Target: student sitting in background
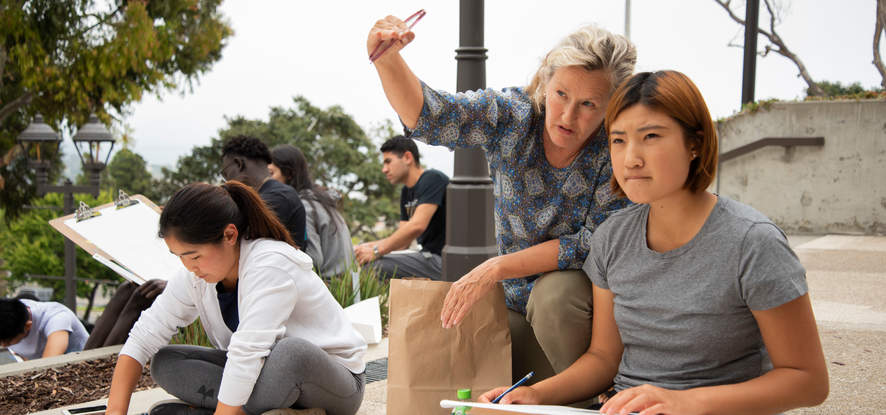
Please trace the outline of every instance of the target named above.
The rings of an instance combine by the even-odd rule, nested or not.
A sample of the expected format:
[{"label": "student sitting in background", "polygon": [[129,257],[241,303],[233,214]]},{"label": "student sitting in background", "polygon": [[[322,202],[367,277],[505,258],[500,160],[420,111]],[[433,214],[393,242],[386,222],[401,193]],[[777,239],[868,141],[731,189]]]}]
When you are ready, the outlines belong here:
[{"label": "student sitting in background", "polygon": [[161,279],[152,279],[140,285],[128,281],[120,285],[100,316],[96,321],[84,347],[87,350],[114,345],[123,344],[126,340],[131,329],[143,311],[151,306],[154,300],[164,289],[167,282]]},{"label": "student sitting in background", "polygon": [[299,249],[305,250],[306,245],[305,220],[305,208],[296,190],[271,178],[268,166],[272,161],[268,147],[258,138],[240,135],[227,140],[223,145],[221,175],[226,180],[237,180],[253,188],[288,230],[291,237]]},{"label": "student sitting in background", "polygon": [[339,203],[325,190],[314,184],[304,155],[297,147],[287,144],[275,146],[271,151],[272,163],[268,165],[272,178],[282,183],[288,184],[298,192],[305,209],[305,224],[307,244],[304,250],[312,259],[315,268],[322,277],[327,278],[344,273],[348,268],[353,258],[353,249],[350,232],[342,215],[339,211]]},{"label": "student sitting in background", "polygon": [[[514,389],[500,403],[565,403],[583,400],[614,385],[613,396],[600,408],[602,413],[679,414],[772,414],[803,406],[819,405],[828,395],[828,375],[807,288],[805,272],[782,231],[764,215],[749,206],[706,191],[715,174],[718,152],[716,130],[700,92],[685,75],[672,71],[636,74],[614,92],[605,116],[613,171],[612,189],[638,204],[612,214],[594,233],[584,269],[593,284],[593,333],[589,350],[564,372],[532,386]],[[506,389],[497,387],[479,398],[487,403]]]},{"label": "student sitting in background", "polygon": [[82,350],[89,334],[75,314],[62,304],[51,302],[41,302],[25,299],[0,299],[0,345],[9,349],[23,358],[28,360],[44,357],[49,357]]}]

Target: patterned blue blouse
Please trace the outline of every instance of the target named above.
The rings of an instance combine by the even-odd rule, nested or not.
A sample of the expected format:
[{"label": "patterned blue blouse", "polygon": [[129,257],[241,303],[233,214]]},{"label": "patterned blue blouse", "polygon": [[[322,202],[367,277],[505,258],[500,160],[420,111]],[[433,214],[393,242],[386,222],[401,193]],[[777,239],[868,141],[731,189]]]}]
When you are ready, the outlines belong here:
[{"label": "patterned blue blouse", "polygon": [[[552,239],[559,239],[558,269],[580,269],[589,251],[591,235],[612,211],[628,206],[627,199],[615,197],[610,188],[611,167],[605,131],[592,138],[570,166],[557,169],[548,163],[543,148],[544,113],[536,113],[528,96],[522,88],[490,89],[453,94],[432,89],[422,83],[424,102],[415,130],[405,130],[409,137],[431,144],[450,147],[484,148],[494,184],[496,237],[500,255],[516,252]],[[506,303],[510,309],[525,314],[529,294],[538,276],[504,280]]]}]

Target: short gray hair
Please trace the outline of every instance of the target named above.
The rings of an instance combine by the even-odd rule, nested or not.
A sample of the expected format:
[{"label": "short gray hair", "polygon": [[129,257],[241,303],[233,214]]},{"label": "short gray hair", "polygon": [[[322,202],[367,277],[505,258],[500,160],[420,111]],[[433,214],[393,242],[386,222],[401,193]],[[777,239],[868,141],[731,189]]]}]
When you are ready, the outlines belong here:
[{"label": "short gray hair", "polygon": [[592,25],[588,25],[581,28],[566,37],[546,55],[541,65],[533,77],[526,91],[536,111],[541,111],[544,107],[544,91],[547,84],[557,69],[569,66],[578,66],[590,70],[604,70],[609,76],[611,84],[610,93],[632,74],[637,60],[636,48],[627,38]]}]

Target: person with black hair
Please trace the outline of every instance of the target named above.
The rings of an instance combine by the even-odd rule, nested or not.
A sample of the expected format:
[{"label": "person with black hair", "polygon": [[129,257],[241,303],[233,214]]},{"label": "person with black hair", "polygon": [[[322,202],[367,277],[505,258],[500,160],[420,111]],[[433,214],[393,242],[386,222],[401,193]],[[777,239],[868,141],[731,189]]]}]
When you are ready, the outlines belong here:
[{"label": "person with black hair", "polygon": [[[446,191],[449,179],[444,173],[433,169],[423,169],[420,164],[420,155],[414,140],[401,136],[396,136],[384,142],[380,149],[383,156],[383,172],[392,184],[402,184],[400,205],[401,219],[397,230],[391,235],[381,240],[362,243],[355,248],[356,259],[361,265],[370,264],[376,267],[384,278],[423,277],[437,280],[441,279],[442,265],[441,251],[445,243]],[[414,239],[422,246],[420,251],[406,250]]]},{"label": "person with black hair", "polygon": [[297,191],[291,187],[271,179],[268,166],[272,161],[269,149],[262,141],[254,137],[240,135],[227,140],[223,146],[221,175],[226,180],[237,180],[255,189],[289,231],[294,242],[299,248],[304,250],[307,245],[306,236],[305,209]]},{"label": "person with black hair", "polygon": [[86,340],[89,335],[84,326],[73,312],[63,305],[55,302],[41,302],[23,298],[21,299],[0,299],[0,346],[7,348],[23,358],[28,360],[59,355],[83,350]]},{"label": "person with black hair", "polygon": [[[179,257],[186,268],[170,279],[168,285],[152,306],[142,314],[119,354],[111,385],[107,415],[126,415],[131,396],[146,361],[151,359],[152,379],[165,390],[183,401],[157,403],[150,411],[150,415],[195,414],[258,414],[278,408],[322,408],[330,415],[354,415],[362,402],[365,365],[362,358],[367,346],[319,277],[313,271],[310,257],[295,248],[290,234],[253,189],[236,180],[217,186],[198,182],[182,188],[170,200],[161,213],[158,236],[164,239],[171,253]],[[185,345],[167,345],[178,329],[194,322],[198,317],[213,348]]]},{"label": "person with black hair", "polygon": [[313,182],[305,156],[297,147],[287,144],[274,146],[271,152],[272,163],[267,166],[273,179],[291,186],[298,192],[305,209],[307,243],[304,251],[312,258],[315,268],[323,278],[327,278],[344,273],[351,263],[353,252],[350,232],[342,215],[339,211],[339,199],[334,198],[324,189]]}]

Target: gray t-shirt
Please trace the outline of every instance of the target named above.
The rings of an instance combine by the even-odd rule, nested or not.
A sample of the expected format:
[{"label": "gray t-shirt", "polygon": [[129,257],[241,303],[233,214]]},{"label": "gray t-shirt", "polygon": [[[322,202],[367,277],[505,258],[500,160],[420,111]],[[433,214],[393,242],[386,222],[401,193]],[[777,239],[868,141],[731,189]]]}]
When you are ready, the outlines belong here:
[{"label": "gray t-shirt", "polygon": [[39,302],[26,299],[21,300],[30,309],[32,324],[29,334],[23,340],[8,348],[27,359],[34,359],[42,357],[43,351],[46,345],[47,337],[54,332],[62,330],[69,332],[68,346],[65,353],[82,351],[89,334],[74,313],[62,304],[51,302]]},{"label": "gray t-shirt", "polygon": [[648,248],[646,234],[649,206],[645,204],[628,207],[613,214],[593,235],[590,253],[583,267],[593,284],[614,293],[614,315],[624,348],[615,384],[617,390],[647,384],[678,390],[705,386],[737,383],[757,377],[772,369],[772,365],[751,310],[764,310],[780,306],[805,294],[807,290],[805,271],[780,229],[762,214],[747,205],[719,196],[718,201],[699,233],[685,246],[661,254]]}]

